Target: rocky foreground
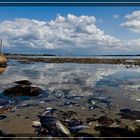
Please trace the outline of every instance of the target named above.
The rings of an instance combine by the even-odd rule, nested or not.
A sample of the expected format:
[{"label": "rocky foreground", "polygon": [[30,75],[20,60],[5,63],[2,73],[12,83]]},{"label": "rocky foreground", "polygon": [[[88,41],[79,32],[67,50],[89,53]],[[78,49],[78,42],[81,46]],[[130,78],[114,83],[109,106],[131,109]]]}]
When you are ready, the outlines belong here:
[{"label": "rocky foreground", "polygon": [[[112,105],[112,101],[110,97],[103,95],[84,97],[76,95],[66,94],[62,95],[59,93],[51,94],[40,102],[27,103],[23,103],[17,100],[17,97],[23,97],[27,96],[31,97],[38,96],[44,91],[37,86],[33,85],[31,81],[25,80],[20,81],[15,81],[15,86],[9,88],[4,90],[3,92],[7,97],[11,97],[17,101],[13,102],[9,102],[5,100],[0,99],[0,118],[1,122],[0,137],[9,137],[26,136],[43,137],[61,139],[63,138],[68,139],[68,138],[79,139],[93,139],[96,137],[128,137],[140,137],[140,111],[136,110],[132,110],[129,108],[121,108],[114,111],[116,107]],[[88,106],[83,106],[83,100],[86,100]],[[24,131],[28,134],[21,135],[19,134]],[[67,99],[67,101],[62,104],[62,100]],[[54,105],[54,100],[57,100],[57,105]],[[80,102],[76,101],[80,99]]]}]

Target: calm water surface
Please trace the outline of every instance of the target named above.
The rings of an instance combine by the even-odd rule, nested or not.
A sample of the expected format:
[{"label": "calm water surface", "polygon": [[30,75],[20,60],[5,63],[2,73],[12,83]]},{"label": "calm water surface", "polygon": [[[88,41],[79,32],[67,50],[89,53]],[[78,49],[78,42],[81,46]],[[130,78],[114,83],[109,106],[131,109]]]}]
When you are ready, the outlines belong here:
[{"label": "calm water surface", "polygon": [[42,88],[46,93],[44,92],[43,94],[35,99],[43,97],[48,96],[48,93],[53,94],[57,92],[66,92],[76,94],[76,95],[87,96],[101,93],[102,94],[112,96],[117,99],[118,97],[129,98],[136,101],[140,100],[140,67],[136,66],[133,66],[128,69],[126,66],[122,65],[97,64],[76,64],[72,63],[56,64],[39,63],[27,64],[20,64],[15,61],[10,61],[8,66],[5,70],[0,76],[0,87],[1,97],[11,99],[8,97],[3,95],[3,91],[8,88],[15,85],[14,83],[15,81],[24,80],[28,80],[32,82],[33,84],[38,86]]}]

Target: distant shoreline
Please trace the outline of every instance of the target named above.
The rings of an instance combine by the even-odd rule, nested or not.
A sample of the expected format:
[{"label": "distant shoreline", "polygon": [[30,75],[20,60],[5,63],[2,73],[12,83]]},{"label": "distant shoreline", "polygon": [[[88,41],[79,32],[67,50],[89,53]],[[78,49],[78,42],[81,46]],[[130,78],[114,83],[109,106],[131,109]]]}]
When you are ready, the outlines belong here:
[{"label": "distant shoreline", "polygon": [[11,55],[7,56],[6,55],[7,59],[15,59],[19,61],[21,63],[25,63],[25,64],[27,63],[36,62],[53,63],[76,63],[93,64],[117,64],[134,65],[140,65],[140,58],[137,59],[133,58],[96,58],[94,57],[90,58],[86,57],[88,58],[80,57],[76,58],[72,57],[63,57],[65,56],[61,57],[57,56],[48,57],[44,58],[39,56],[24,56],[18,55],[14,56],[16,55],[9,56]]},{"label": "distant shoreline", "polygon": [[5,56],[49,56],[64,57],[126,57],[126,56],[130,57],[128,56],[132,57],[130,56],[135,57],[140,56],[140,54],[130,55],[74,55],[70,56],[62,55],[48,54],[36,54],[38,53],[34,54],[30,54],[18,53],[4,53]]}]

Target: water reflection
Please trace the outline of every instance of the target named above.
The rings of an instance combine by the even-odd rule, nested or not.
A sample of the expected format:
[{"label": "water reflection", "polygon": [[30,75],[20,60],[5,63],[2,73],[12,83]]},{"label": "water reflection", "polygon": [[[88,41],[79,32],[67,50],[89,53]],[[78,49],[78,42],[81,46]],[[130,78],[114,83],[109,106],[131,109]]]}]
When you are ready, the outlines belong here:
[{"label": "water reflection", "polygon": [[34,84],[40,86],[44,89],[46,89],[52,91],[57,90],[55,89],[75,90],[79,93],[84,94],[92,94],[93,90],[95,87],[97,82],[112,74],[122,70],[125,67],[121,66],[114,66],[106,65],[86,64],[53,64],[39,63],[35,63],[37,64],[23,65],[9,66],[7,67],[7,71],[4,73],[3,78],[0,79],[0,84],[1,82],[0,88],[3,89],[7,86],[8,87],[12,85],[15,81],[24,80],[28,80],[32,82]]},{"label": "water reflection", "polygon": [[[25,80],[29,80],[30,81],[35,85],[52,94],[57,92],[59,93],[63,91],[70,93],[73,93],[77,95],[86,96],[92,95],[98,92],[106,94],[115,94],[116,92],[124,95],[131,95],[132,91],[136,98],[135,92],[137,93],[140,89],[140,71],[139,67],[132,67],[128,70],[124,65],[120,65],[98,64],[76,64],[72,63],[66,64],[68,63],[62,64],[50,64],[44,63],[24,64],[20,64],[16,62],[12,61],[7,68],[7,69],[0,79],[0,90],[1,92],[8,88],[12,86],[15,86],[15,81]],[[5,68],[0,68],[1,72],[4,72]],[[117,88],[121,89],[121,93],[120,92]]]}]

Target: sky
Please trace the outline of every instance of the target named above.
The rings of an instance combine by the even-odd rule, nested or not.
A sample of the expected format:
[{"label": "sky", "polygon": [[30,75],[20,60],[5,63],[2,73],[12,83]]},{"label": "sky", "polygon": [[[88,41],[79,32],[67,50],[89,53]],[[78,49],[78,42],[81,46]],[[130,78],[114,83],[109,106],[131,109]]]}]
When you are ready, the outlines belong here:
[{"label": "sky", "polygon": [[126,7],[121,6],[111,7],[104,6],[82,7],[79,6],[75,7],[66,6],[58,7],[57,6],[51,7],[44,6],[40,7],[33,7],[29,6],[27,7],[0,7],[0,35],[3,40],[3,52],[20,53],[46,53],[68,55],[104,55],[102,54],[114,55],[125,54],[123,55],[132,54],[140,54],[140,7],[124,6]]}]

